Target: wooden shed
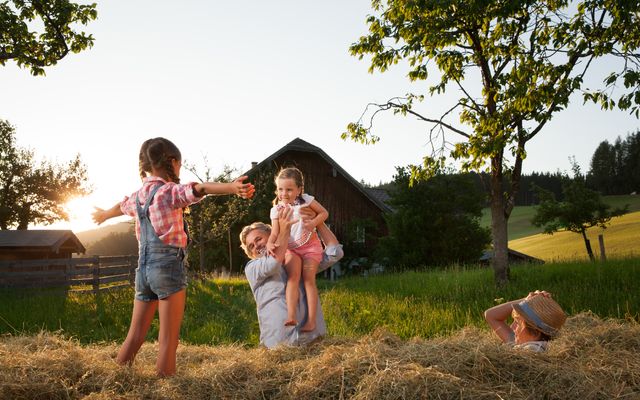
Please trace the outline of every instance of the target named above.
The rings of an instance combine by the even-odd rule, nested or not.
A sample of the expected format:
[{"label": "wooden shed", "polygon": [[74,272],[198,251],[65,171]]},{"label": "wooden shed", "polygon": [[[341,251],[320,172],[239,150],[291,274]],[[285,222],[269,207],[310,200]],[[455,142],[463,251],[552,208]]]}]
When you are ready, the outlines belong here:
[{"label": "wooden shed", "polygon": [[259,163],[255,163],[251,170],[244,173],[254,179],[268,173],[268,179],[273,179],[274,173],[283,167],[294,166],[300,169],[304,175],[305,181],[305,192],[314,196],[329,212],[327,223],[342,243],[349,237],[351,241],[360,244],[365,248],[370,249],[374,246],[378,238],[387,234],[387,226],[382,214],[391,210],[383,201],[388,198],[385,191],[366,188],[355,179],[337,163],[323,150],[299,138],[296,138]]},{"label": "wooden shed", "polygon": [[[526,263],[539,264],[545,264],[544,260],[539,259],[520,252],[516,251],[512,249],[508,249],[508,261],[509,265]],[[493,250],[485,250],[479,260],[481,264],[489,265],[493,257]]]},{"label": "wooden shed", "polygon": [[70,230],[0,230],[0,260],[21,260],[52,259],[71,258],[74,253],[85,253],[86,249],[74,233]]}]

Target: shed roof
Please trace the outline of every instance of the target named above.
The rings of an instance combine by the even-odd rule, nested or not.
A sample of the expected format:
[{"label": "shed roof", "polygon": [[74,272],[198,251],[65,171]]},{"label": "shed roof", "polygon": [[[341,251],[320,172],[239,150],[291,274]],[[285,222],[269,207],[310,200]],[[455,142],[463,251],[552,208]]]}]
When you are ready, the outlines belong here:
[{"label": "shed roof", "polygon": [[[544,260],[522,253],[512,249],[508,248],[508,255],[509,257],[532,263],[537,263],[544,264]],[[492,259],[494,254],[493,250],[485,250],[479,260],[482,262],[490,262]]]},{"label": "shed roof", "polygon": [[86,249],[74,233],[70,230],[0,230],[0,250],[49,250],[57,253],[60,249],[63,246],[72,248],[74,253],[85,253]]},{"label": "shed roof", "polygon": [[326,153],[320,148],[299,138],[296,138],[253,167],[244,174],[250,174],[257,171],[266,165],[272,162],[275,158],[288,151],[295,151],[317,153],[343,176],[367,198],[383,211],[387,212],[392,210],[381,199],[381,195],[371,191],[371,189],[367,189],[354,178]]}]

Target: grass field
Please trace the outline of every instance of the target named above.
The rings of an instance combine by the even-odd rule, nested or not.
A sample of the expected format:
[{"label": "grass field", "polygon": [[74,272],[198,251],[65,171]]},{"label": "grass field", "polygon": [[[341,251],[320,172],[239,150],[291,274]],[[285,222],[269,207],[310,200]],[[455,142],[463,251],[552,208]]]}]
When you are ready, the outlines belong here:
[{"label": "grass field", "polygon": [[[329,331],[333,335],[356,338],[383,327],[402,338],[421,337],[425,338],[448,334],[465,326],[473,326],[486,329],[482,314],[484,310],[501,301],[522,297],[535,288],[551,291],[569,314],[591,311],[602,317],[640,320],[640,263],[638,259],[612,260],[603,264],[582,262],[513,267],[512,282],[506,289],[498,290],[494,287],[492,270],[486,269],[451,269],[343,279],[335,283],[320,280],[321,299]],[[42,331],[60,331],[84,343],[121,342],[125,337],[130,319],[133,294],[130,288],[103,294],[96,298],[90,294],[61,296],[32,294],[24,291],[0,291],[0,334],[34,334]],[[215,345],[236,343],[251,346],[258,343],[259,333],[254,301],[246,280],[197,280],[190,284],[181,336],[186,343]],[[149,332],[149,338],[157,338],[157,319]]]},{"label": "grass field", "polygon": [[[552,235],[544,234],[538,234],[509,241],[509,247],[513,249],[546,261],[588,260],[588,256],[582,235],[567,231],[560,231]],[[586,232],[596,257],[600,259],[600,252],[598,235],[603,234],[606,256],[620,258],[640,255],[640,212],[633,212],[614,219],[606,230],[596,227],[591,228]]]},{"label": "grass field", "polygon": [[[519,206],[514,208],[508,223],[508,229],[509,241],[541,233],[542,229],[531,225],[531,220],[535,212],[535,206]],[[629,205],[629,212],[635,212],[640,211],[640,195],[620,195],[618,196],[604,196],[603,200],[613,208]],[[480,222],[482,226],[489,227],[491,222],[490,209],[485,207]]]}]

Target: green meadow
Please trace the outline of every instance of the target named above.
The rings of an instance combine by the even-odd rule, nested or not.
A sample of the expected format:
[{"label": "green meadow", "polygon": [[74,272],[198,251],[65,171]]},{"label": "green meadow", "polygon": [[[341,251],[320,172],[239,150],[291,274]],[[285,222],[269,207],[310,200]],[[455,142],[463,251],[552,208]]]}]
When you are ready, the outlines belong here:
[{"label": "green meadow", "polygon": [[[485,327],[482,312],[499,302],[524,296],[531,290],[544,289],[551,292],[570,315],[589,310],[600,316],[640,321],[640,259],[629,258],[599,263],[577,262],[513,267],[512,281],[507,288],[497,289],[494,284],[492,270],[484,268],[452,268],[422,272],[414,272],[342,279],[337,282],[319,281],[322,304],[330,335],[346,337],[361,337],[381,326],[403,338],[446,335],[465,326]],[[91,294],[50,295],[25,291],[0,291],[0,334],[32,334],[42,331],[55,331],[84,343],[119,342],[124,339],[129,324],[133,293],[129,288],[105,293],[97,297]],[[181,337],[186,343],[210,345],[236,343],[252,346],[258,344],[259,334],[254,301],[247,282],[241,279],[223,280],[192,281],[188,290],[187,304]],[[157,318],[149,333],[149,338],[157,338]]]},{"label": "green meadow", "polygon": [[[322,304],[330,335],[354,338],[369,334],[379,327],[383,327],[403,338],[446,335],[465,326],[485,327],[482,311],[500,302],[525,296],[530,290],[543,289],[551,292],[570,315],[589,310],[599,316],[640,321],[640,250],[637,244],[640,238],[640,196],[609,196],[604,199],[613,206],[630,205],[630,214],[614,219],[608,229],[591,228],[588,233],[597,256],[599,252],[597,235],[604,233],[608,262],[588,263],[581,235],[569,232],[559,232],[553,235],[540,234],[529,222],[534,212],[533,207],[516,207],[509,222],[510,248],[544,259],[547,264],[514,266],[511,271],[511,283],[504,289],[495,288],[492,269],[474,266],[433,269],[427,271],[344,278],[334,282],[319,280]],[[132,289],[123,289],[99,294],[60,294],[37,291],[0,289],[0,334],[32,334],[44,331],[57,332],[85,343],[119,342],[124,339],[130,322],[133,294]],[[260,340],[254,300],[245,279],[208,279],[191,281],[188,291],[186,310],[181,333],[182,340],[188,343],[213,345],[237,343],[254,347]],[[149,332],[149,338],[157,338],[158,322],[156,318]],[[488,224],[488,214],[483,221]]]},{"label": "green meadow", "polygon": [[[541,233],[542,229],[531,225],[531,220],[535,212],[535,206],[519,206],[514,208],[508,222],[508,232],[509,240],[513,240]],[[622,207],[629,204],[629,213],[640,211],[640,195],[618,195],[616,196],[604,196],[603,200],[613,208]],[[489,208],[484,208],[480,222],[481,226],[489,227],[491,223],[491,217]]]}]

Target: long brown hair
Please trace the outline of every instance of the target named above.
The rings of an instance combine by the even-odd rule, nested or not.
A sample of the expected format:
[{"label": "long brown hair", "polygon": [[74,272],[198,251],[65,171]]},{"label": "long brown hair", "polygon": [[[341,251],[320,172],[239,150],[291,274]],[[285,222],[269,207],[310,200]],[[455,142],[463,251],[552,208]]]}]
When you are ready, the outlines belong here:
[{"label": "long brown hair", "polygon": [[142,144],[139,155],[139,172],[142,179],[147,176],[147,172],[151,172],[154,169],[162,171],[166,174],[170,181],[180,184],[180,179],[175,175],[171,160],[181,161],[181,154],[176,145],[166,138],[158,137],[147,140]]},{"label": "long brown hair", "polygon": [[[294,167],[287,167],[281,169],[276,175],[274,181],[276,185],[276,196],[273,202],[274,206],[278,204],[277,188],[278,180],[281,179],[293,179],[297,187],[301,188],[301,196],[304,191],[304,177],[302,173],[298,168]],[[298,201],[304,202],[300,196]]]}]

